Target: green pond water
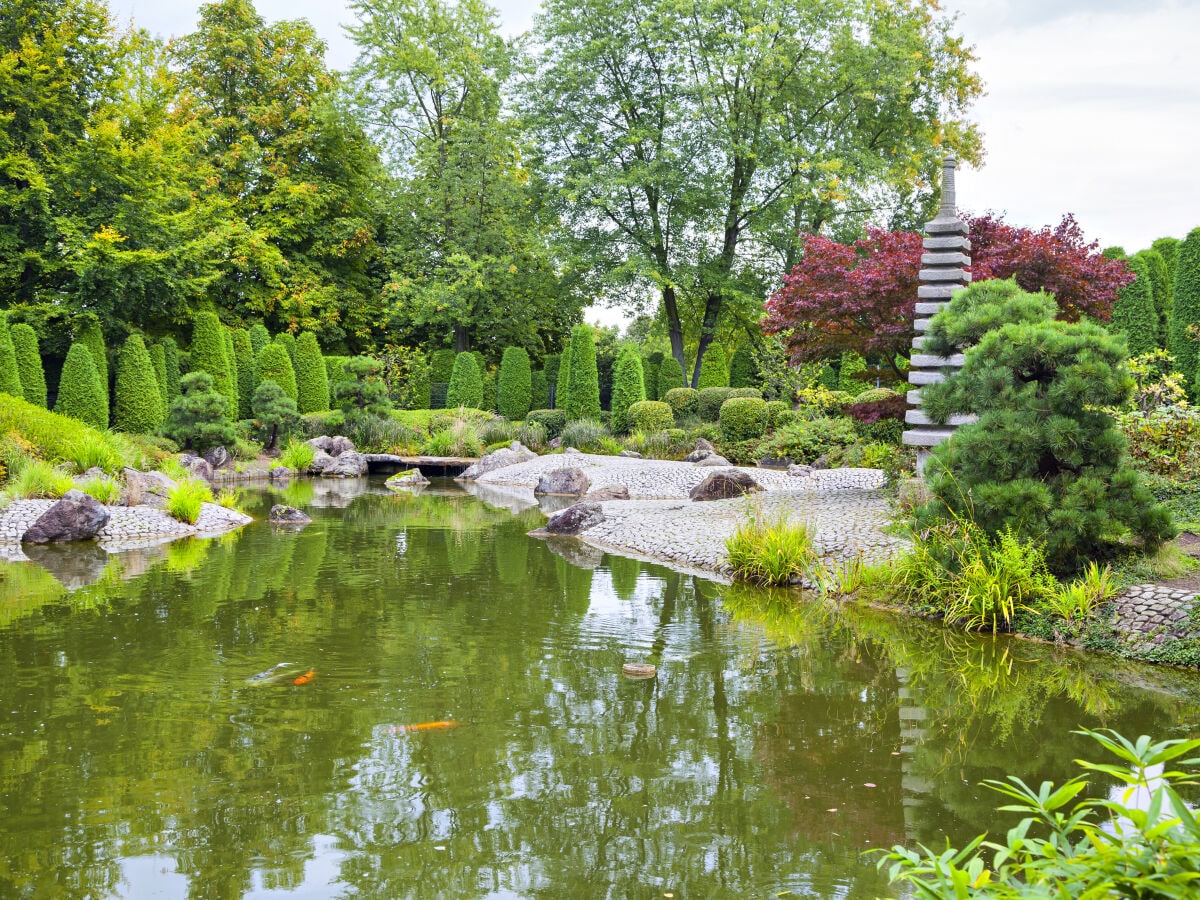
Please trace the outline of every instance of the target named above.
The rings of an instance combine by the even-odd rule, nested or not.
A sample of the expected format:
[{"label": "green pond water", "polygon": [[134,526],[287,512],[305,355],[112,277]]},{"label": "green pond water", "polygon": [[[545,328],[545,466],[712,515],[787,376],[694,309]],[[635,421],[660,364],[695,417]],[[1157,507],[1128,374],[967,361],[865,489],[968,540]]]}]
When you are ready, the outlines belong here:
[{"label": "green pond water", "polygon": [[[1090,740],[1069,733],[1080,725],[1170,737],[1196,733],[1200,678],[1185,672],[1140,667],[1022,642],[972,638],[884,612],[795,604],[794,596],[724,586],[658,566],[525,537],[545,519],[536,508],[515,513],[440,483],[418,496],[389,494],[374,480],[368,484],[292,485],[285,501],[305,506],[316,521],[301,531],[274,531],[262,521],[221,539],[185,541],[108,556],[89,545],[0,566],[0,898],[646,897],[872,897],[892,894],[865,851],[907,841],[960,841],[1013,823],[979,782],[1011,771],[1030,780],[1069,778],[1076,757],[1099,758]],[[643,682],[621,677],[623,662],[652,662],[659,677]],[[278,495],[250,494],[250,511],[261,518]],[[264,684],[251,678],[283,662],[295,664]]]}]

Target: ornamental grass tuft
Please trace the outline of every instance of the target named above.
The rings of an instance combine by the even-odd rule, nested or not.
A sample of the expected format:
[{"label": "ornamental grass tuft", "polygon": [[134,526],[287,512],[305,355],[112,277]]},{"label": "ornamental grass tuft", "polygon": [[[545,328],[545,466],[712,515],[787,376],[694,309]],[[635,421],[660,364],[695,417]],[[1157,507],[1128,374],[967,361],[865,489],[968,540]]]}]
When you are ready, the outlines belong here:
[{"label": "ornamental grass tuft", "polygon": [[185,479],[169,490],[167,498],[167,513],[182,522],[193,525],[197,522],[204,503],[211,502],[213,498],[210,488],[207,483],[192,479]]},{"label": "ornamental grass tuft", "polygon": [[813,572],[818,560],[811,529],[806,524],[789,521],[785,514],[763,523],[753,510],[726,542],[729,563],[736,577],[764,585],[785,585],[794,583]]}]

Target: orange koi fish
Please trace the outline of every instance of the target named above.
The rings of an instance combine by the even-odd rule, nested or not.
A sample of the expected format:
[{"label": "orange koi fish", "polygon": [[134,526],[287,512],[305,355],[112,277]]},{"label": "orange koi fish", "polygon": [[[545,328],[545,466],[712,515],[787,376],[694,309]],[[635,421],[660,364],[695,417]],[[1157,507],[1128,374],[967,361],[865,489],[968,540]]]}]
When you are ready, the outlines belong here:
[{"label": "orange koi fish", "polygon": [[315,674],[315,670],[310,668],[307,672],[293,679],[293,685],[303,685],[311,681]]},{"label": "orange koi fish", "polygon": [[400,734],[413,733],[432,730],[442,730],[451,729],[457,727],[459,722],[451,720],[441,720],[414,724],[395,726],[391,726],[384,730],[386,734]]}]

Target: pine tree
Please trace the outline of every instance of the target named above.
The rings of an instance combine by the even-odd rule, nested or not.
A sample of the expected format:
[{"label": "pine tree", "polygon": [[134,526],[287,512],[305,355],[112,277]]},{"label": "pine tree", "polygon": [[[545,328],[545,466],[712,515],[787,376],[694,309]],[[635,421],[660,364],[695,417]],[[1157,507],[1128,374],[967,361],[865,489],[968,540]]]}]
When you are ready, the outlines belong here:
[{"label": "pine tree", "polygon": [[334,386],[333,395],[334,403],[343,413],[347,421],[351,423],[366,419],[386,416],[391,407],[384,382],[378,376],[381,363],[369,357],[357,356],[347,360],[343,367],[344,378]]},{"label": "pine tree", "polygon": [[170,438],[200,455],[217,446],[232,446],[236,439],[236,432],[230,420],[227,397],[215,388],[215,381],[207,371],[192,371],[181,379],[181,395],[172,402],[163,431]]},{"label": "pine tree", "polygon": [[231,419],[240,419],[240,393],[237,362],[232,333],[231,329],[223,327],[222,331],[226,368],[229,374],[227,398],[229,405]]},{"label": "pine tree", "polygon": [[6,313],[0,310],[0,392],[19,398],[24,399],[24,395],[15,347],[11,336]]},{"label": "pine tree", "polygon": [[710,387],[729,387],[729,374],[727,360],[724,349],[720,345],[714,344],[709,346],[701,362],[701,367],[698,382],[696,386],[698,390]]},{"label": "pine tree", "polygon": [[109,395],[110,385],[107,349],[102,329],[96,316],[89,313],[78,315],[74,322],[75,341],[84,345],[92,354],[93,360],[102,390],[102,404],[104,423],[102,427],[107,428],[109,415]]},{"label": "pine tree", "polygon": [[310,332],[302,332],[296,342],[295,369],[298,394],[297,405],[301,414],[327,411],[329,407],[329,384],[323,357],[315,335]]},{"label": "pine tree", "polygon": [[645,400],[645,383],[641,357],[636,345],[627,344],[619,351],[614,369],[612,397],[610,407],[610,428],[615,433],[622,433],[629,430],[628,411],[633,404]]},{"label": "pine tree", "polygon": [[503,352],[497,385],[497,409],[499,414],[512,421],[524,420],[530,409],[532,401],[532,374],[528,352],[522,347],[507,347]]},{"label": "pine tree", "polygon": [[11,326],[10,333],[16,357],[17,365],[23,396],[26,401],[45,408],[47,404],[47,387],[37,334],[30,325],[23,323]]},{"label": "pine tree", "polygon": [[573,327],[570,347],[569,384],[567,401],[563,408],[568,421],[586,419],[601,421],[599,382],[594,333],[590,326],[584,324]]},{"label": "pine tree", "polygon": [[1166,263],[1161,253],[1153,248],[1136,253],[1133,259],[1142,261],[1146,266],[1149,276],[1157,319],[1157,345],[1166,348],[1167,331],[1172,303],[1172,288]]},{"label": "pine tree", "polygon": [[253,399],[257,386],[253,349],[250,333],[245,329],[233,329],[232,334],[234,361],[237,374],[238,392],[238,419],[250,419],[253,414]]},{"label": "pine tree", "polygon": [[1112,316],[1109,328],[1114,333],[1123,334],[1126,338],[1130,357],[1135,357],[1153,351],[1157,346],[1158,319],[1152,294],[1152,287],[1147,265],[1144,260],[1134,257],[1127,261],[1130,268],[1136,276],[1135,280],[1118,291],[1118,298],[1112,309]]},{"label": "pine tree", "polygon": [[[1173,307],[1168,333],[1168,349],[1175,359],[1178,370],[1191,378],[1197,373],[1198,359],[1198,344],[1189,330],[1189,326],[1200,326],[1200,228],[1192,230],[1180,246],[1177,258],[1173,291]],[[1192,390],[1192,400],[1200,399],[1200,392]]]},{"label": "pine tree", "polygon": [[460,407],[483,408],[483,381],[476,356],[470,352],[457,353],[447,391],[446,407],[452,409]]},{"label": "pine tree", "polygon": [[114,427],[121,431],[134,434],[152,434],[163,424],[164,408],[158,388],[152,360],[141,335],[134,333],[127,339],[118,357],[113,414]]},{"label": "pine tree", "polygon": [[165,397],[168,409],[170,405],[181,393],[180,384],[181,375],[179,353],[177,345],[172,337],[168,336],[162,339],[162,344],[166,369],[166,388]]},{"label": "pine tree", "polygon": [[686,387],[683,368],[674,356],[666,356],[663,360],[658,373],[656,394],[659,399],[665,398],[667,391],[677,388]]},{"label": "pine tree", "polygon": [[211,376],[214,387],[227,400],[227,412],[232,409],[236,415],[237,394],[233,387],[225,341],[226,331],[215,312],[204,311],[194,314],[192,340],[189,356],[190,372],[206,372]]},{"label": "pine tree", "polygon": [[284,345],[278,342],[272,342],[264,347],[256,361],[256,369],[259,382],[269,379],[275,381],[289,398],[295,402],[298,396],[298,392],[295,374],[290,358]]},{"label": "pine tree", "polygon": [[555,388],[554,409],[565,410],[569,399],[570,389],[570,372],[571,360],[570,343],[568,343],[559,357],[558,367],[555,379]]},{"label": "pine tree", "polygon": [[108,429],[108,412],[100,379],[91,350],[81,342],[75,342],[70,347],[61,372],[54,411],[75,418],[101,430]]},{"label": "pine tree", "polygon": [[286,438],[300,422],[300,416],[296,404],[275,381],[268,379],[262,381],[256,388],[251,407],[255,431],[263,441],[265,449],[274,449],[281,438]]},{"label": "pine tree", "polygon": [[747,347],[739,347],[733,354],[730,363],[729,385],[734,388],[757,387],[754,361]]},{"label": "pine tree", "polygon": [[252,324],[248,330],[248,334],[253,357],[256,358],[267,344],[271,342],[271,337],[269,332],[266,327],[261,323],[257,322]]}]

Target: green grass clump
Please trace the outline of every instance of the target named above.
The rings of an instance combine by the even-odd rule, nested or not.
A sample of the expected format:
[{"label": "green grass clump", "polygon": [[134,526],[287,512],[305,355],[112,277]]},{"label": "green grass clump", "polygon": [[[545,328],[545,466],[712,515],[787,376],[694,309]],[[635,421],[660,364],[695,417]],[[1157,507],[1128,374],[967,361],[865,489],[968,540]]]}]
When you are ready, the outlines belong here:
[{"label": "green grass clump", "polygon": [[569,421],[561,433],[562,447],[571,447],[584,452],[603,452],[602,440],[611,436],[607,427],[600,422],[595,420],[585,418]]},{"label": "green grass clump", "polygon": [[298,441],[292,441],[282,451],[279,458],[279,464],[298,472],[306,472],[315,460],[315,448],[306,442]]},{"label": "green grass clump", "polygon": [[82,473],[92,468],[97,467],[110,474],[117,472],[125,461],[126,452],[112,436],[97,432],[81,434],[77,440],[63,449],[62,459],[72,464],[77,472]]},{"label": "green grass clump", "polygon": [[80,488],[83,492],[91,496],[104,505],[114,505],[120,500],[121,488],[119,484],[111,478],[103,477],[94,477],[86,481]]},{"label": "green grass clump", "polygon": [[9,495],[16,499],[58,499],[74,487],[72,477],[43,460],[25,459],[18,470],[10,480],[8,490]]},{"label": "green grass clump", "polygon": [[812,572],[818,559],[813,543],[813,533],[806,524],[789,521],[785,514],[769,522],[759,521],[756,515],[751,515],[739,525],[736,531],[726,542],[729,563],[736,577],[764,585],[787,585]]},{"label": "green grass clump", "polygon": [[210,487],[206,483],[192,479],[186,479],[181,481],[173,488],[168,491],[167,502],[167,513],[177,519],[188,524],[195,524],[200,514],[203,503],[212,501],[212,495]]},{"label": "green grass clump", "polygon": [[215,498],[214,502],[221,507],[239,512],[243,512],[243,498],[242,491],[235,489],[227,489],[221,491]]}]

